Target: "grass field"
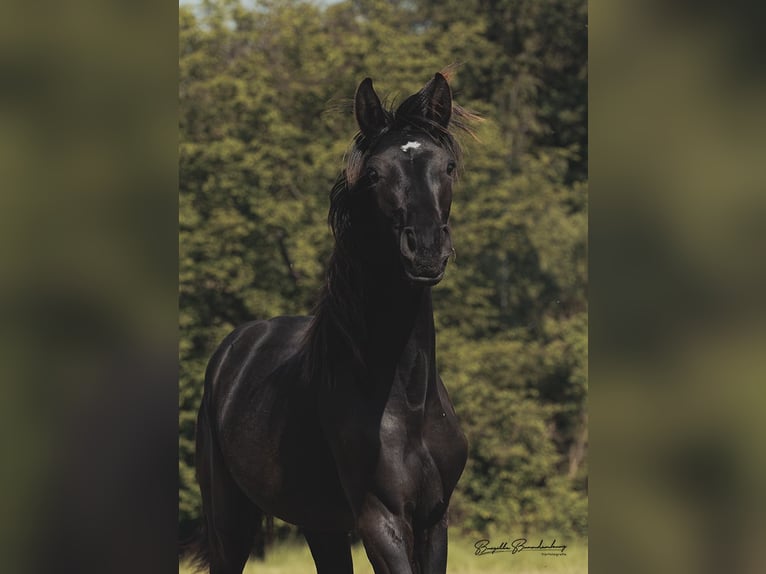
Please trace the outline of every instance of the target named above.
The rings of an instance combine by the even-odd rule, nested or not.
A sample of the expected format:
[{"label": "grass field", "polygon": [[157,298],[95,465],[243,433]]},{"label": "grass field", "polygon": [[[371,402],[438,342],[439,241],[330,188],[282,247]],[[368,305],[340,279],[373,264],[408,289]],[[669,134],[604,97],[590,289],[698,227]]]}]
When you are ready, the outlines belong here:
[{"label": "grass field", "polygon": [[[473,540],[451,539],[449,549],[448,574],[512,573],[517,574],[587,574],[587,541],[566,541],[567,546],[564,556],[548,556],[533,552],[491,554],[480,556],[474,554]],[[306,543],[295,542],[274,547],[268,554],[265,562],[249,561],[244,571],[245,574],[310,574],[316,572]],[[362,546],[358,544],[353,547],[354,574],[374,574]],[[179,574],[191,574],[192,570],[183,564],[179,569]]]}]

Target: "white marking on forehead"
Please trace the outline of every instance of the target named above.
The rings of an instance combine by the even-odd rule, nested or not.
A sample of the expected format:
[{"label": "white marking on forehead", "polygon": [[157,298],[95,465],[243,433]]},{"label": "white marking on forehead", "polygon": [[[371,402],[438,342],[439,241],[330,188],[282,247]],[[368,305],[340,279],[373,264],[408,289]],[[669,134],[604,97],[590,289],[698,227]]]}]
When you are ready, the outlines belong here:
[{"label": "white marking on forehead", "polygon": [[404,152],[408,152],[411,149],[418,149],[421,145],[421,143],[417,141],[409,141],[411,142],[407,142],[404,146],[403,144],[400,149]]}]

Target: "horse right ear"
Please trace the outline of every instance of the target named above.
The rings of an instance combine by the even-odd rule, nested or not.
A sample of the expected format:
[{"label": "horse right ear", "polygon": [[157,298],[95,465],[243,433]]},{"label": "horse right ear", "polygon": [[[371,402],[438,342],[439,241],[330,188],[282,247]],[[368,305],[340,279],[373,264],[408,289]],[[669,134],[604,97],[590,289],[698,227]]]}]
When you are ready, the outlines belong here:
[{"label": "horse right ear", "polygon": [[354,104],[354,109],[357,123],[363,135],[370,137],[374,136],[381,132],[386,126],[386,117],[379,98],[374,90],[371,78],[365,78],[360,84],[356,92]]}]

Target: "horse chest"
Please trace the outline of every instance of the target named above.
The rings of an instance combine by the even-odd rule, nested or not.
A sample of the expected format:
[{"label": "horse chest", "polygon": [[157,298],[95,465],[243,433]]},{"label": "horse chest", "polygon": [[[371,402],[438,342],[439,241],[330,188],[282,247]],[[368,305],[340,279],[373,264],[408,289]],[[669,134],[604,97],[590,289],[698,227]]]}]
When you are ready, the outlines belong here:
[{"label": "horse chest", "polygon": [[381,420],[379,436],[380,449],[375,474],[375,488],[392,508],[399,507],[420,523],[432,522],[430,517],[441,513],[446,506],[445,501],[451,493],[445,492],[445,470],[440,463],[444,459],[434,448],[424,431],[423,412],[418,417],[398,409],[385,411]]}]

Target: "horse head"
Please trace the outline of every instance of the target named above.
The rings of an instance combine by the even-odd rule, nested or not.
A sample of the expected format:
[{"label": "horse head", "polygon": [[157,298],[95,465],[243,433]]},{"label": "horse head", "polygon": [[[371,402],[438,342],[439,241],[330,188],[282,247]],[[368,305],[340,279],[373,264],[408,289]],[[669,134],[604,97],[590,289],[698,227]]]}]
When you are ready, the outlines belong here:
[{"label": "horse head", "polygon": [[449,257],[453,252],[449,221],[452,193],[459,161],[459,148],[449,130],[453,109],[451,90],[445,76],[437,73],[420,91],[408,97],[394,110],[384,109],[370,79],[363,80],[356,91],[354,106],[360,132],[355,141],[347,174],[352,193],[367,206],[365,219],[366,235],[374,234],[395,261],[408,282],[421,285],[435,285],[443,278]]}]

